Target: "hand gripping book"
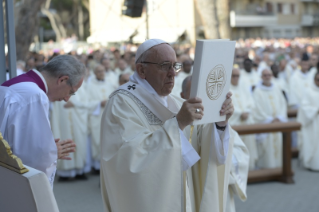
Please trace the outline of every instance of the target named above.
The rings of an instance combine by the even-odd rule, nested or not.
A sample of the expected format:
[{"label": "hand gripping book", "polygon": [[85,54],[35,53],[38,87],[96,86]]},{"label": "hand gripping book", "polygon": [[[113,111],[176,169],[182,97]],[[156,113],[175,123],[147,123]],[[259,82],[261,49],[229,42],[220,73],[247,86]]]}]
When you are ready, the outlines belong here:
[{"label": "hand gripping book", "polygon": [[235,50],[235,41],[230,41],[226,39],[218,39],[214,40],[197,40],[196,43],[195,55],[191,85],[190,98],[199,97],[202,99],[202,103],[204,107],[204,117],[200,120],[196,120],[192,123],[194,125],[225,121],[226,116],[220,116],[219,110],[220,111],[223,103],[226,99],[226,96],[229,91],[230,84]]}]

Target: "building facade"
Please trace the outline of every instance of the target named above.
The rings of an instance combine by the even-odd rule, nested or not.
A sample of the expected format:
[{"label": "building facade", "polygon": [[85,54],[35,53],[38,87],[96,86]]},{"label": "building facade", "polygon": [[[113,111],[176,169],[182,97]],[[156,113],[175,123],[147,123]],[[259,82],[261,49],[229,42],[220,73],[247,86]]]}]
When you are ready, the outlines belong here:
[{"label": "building facade", "polygon": [[[142,11],[142,16],[138,18],[133,18],[122,15],[124,0],[90,0],[90,17],[91,35],[88,39],[88,42],[95,43],[120,42],[131,41],[135,43],[140,43],[144,41],[148,38],[161,38],[169,42],[174,42],[181,38],[186,39],[187,42],[194,44],[197,39],[204,39],[204,30],[201,18],[201,13],[197,8],[194,0],[147,0],[148,7],[148,20],[146,17],[146,10]],[[299,36],[306,37],[312,37],[319,36],[319,0],[229,0],[230,11],[225,11],[230,14],[230,22],[232,39],[256,37],[267,38],[291,38]]]}]

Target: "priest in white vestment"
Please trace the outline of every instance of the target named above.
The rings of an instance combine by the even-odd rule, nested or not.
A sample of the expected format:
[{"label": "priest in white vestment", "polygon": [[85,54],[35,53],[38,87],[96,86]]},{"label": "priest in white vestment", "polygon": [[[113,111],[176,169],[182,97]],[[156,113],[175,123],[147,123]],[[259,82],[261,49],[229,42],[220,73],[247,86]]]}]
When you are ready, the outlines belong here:
[{"label": "priest in white vestment", "polygon": [[318,142],[319,134],[319,73],[317,72],[314,77],[314,83],[306,90],[305,95],[298,110],[297,121],[301,123],[302,125],[301,131],[300,135],[303,142],[299,145],[299,157],[304,167],[314,171],[319,171],[319,140]]},{"label": "priest in white vestment", "polygon": [[[228,192],[226,207],[226,212],[235,212],[236,210],[235,206],[234,195],[237,195],[242,201],[246,201],[247,197],[246,191],[248,175],[250,159],[249,161],[249,152],[246,146],[243,142],[239,136],[237,132],[230,128],[230,136],[234,138],[232,157],[232,163],[230,171],[229,185]],[[184,99],[188,99],[190,94],[191,86],[191,75],[184,80],[182,84],[182,88],[181,97]],[[232,76],[238,74],[239,76],[239,69],[236,69]],[[232,117],[228,120],[231,124],[230,120],[233,118]],[[232,85],[234,80],[232,77]],[[238,77],[236,78],[237,82],[238,82]],[[255,141],[255,135],[254,137],[254,143]],[[235,111],[233,115],[236,113]],[[234,92],[233,95],[234,97]],[[234,98],[233,101],[234,103]],[[235,103],[234,106],[235,108]],[[236,107],[235,110],[236,112]]]},{"label": "priest in white vestment", "polygon": [[105,78],[106,82],[113,84],[114,90],[119,86],[118,81],[118,76],[112,69],[111,71],[111,66],[110,62],[108,58],[102,58],[101,61],[101,65],[104,66],[105,70]]},{"label": "priest in white vestment", "polygon": [[[251,114],[252,110],[254,109],[255,105],[251,92],[243,85],[239,84],[240,80],[240,72],[238,67],[234,67],[232,72],[230,90],[233,93],[232,100],[234,107],[234,113],[229,120],[231,126],[241,125],[254,124],[254,120]],[[256,143],[256,137],[253,133],[252,135],[241,135],[240,138],[242,139],[250,153],[249,169],[252,170],[256,168],[256,164],[258,157],[258,153]]]},{"label": "priest in white vestment", "polygon": [[260,81],[260,77],[257,72],[256,73],[253,69],[253,65],[252,60],[248,59],[245,59],[243,63],[244,67],[244,68],[241,72],[240,84],[243,86],[248,87],[248,89],[252,90]]},{"label": "priest in white vestment", "polygon": [[298,108],[300,103],[301,103],[302,99],[305,94],[306,89],[310,87],[310,86],[313,82],[313,77],[312,79],[309,70],[309,61],[303,60],[301,62],[301,69],[296,71],[295,72],[292,76],[289,83],[289,88],[290,92],[289,99],[289,105]]},{"label": "priest in white vestment", "polygon": [[91,79],[91,80],[87,86],[87,90],[88,100],[89,103],[95,105],[94,110],[89,110],[89,132],[91,136],[91,146],[90,144],[91,150],[92,166],[95,170],[99,170],[100,168],[100,129],[101,119],[104,107],[109,96],[114,90],[113,85],[109,82],[105,81],[105,74],[104,67],[98,64],[94,69],[95,77]]},{"label": "priest in white vestment", "polygon": [[57,166],[57,175],[60,177],[59,180],[66,180],[69,178],[86,179],[85,173],[87,173],[91,171],[90,167],[86,166],[88,164],[87,157],[88,152],[87,151],[88,123],[88,115],[87,100],[88,96],[86,90],[86,86],[82,85],[77,91],[76,95],[72,96],[67,103],[63,102],[54,102],[52,105],[51,120],[51,124],[53,135],[63,140],[70,139],[74,141],[77,147],[77,151],[70,154],[71,160],[64,160],[58,161]]},{"label": "priest in white vestment", "polygon": [[181,64],[176,63],[176,53],[170,45],[160,39],[149,39],[139,46],[136,56],[137,70],[128,83],[124,84],[110,96],[102,117],[101,134],[101,148],[102,152],[101,165],[101,187],[105,210],[109,212],[170,212],[183,211],[192,212],[225,211],[227,193],[232,155],[233,138],[230,136],[227,121],[233,112],[233,108],[229,93],[223,105],[222,109],[214,108],[222,114],[226,114],[227,120],[223,122],[194,126],[191,146],[188,140],[190,133],[190,128],[189,124],[203,116],[203,107],[199,98],[195,98],[185,101],[170,94],[174,85],[175,72],[181,68]]},{"label": "priest in white vestment", "polygon": [[54,58],[39,71],[33,70],[7,81],[0,86],[0,130],[3,135],[4,139],[8,141],[13,153],[21,159],[23,163],[33,168],[40,170],[46,174],[52,187],[55,175],[57,159],[70,159],[67,154],[74,151],[74,143],[67,141],[59,141],[53,137],[49,120],[49,101],[68,101],[71,95],[75,93],[82,84],[85,73],[85,67],[78,60],[71,56],[67,55],[62,55]]},{"label": "priest in white vestment", "polygon": [[[271,82],[272,73],[269,69],[265,69],[262,73],[262,83],[255,88],[253,95],[255,102],[255,108],[252,113],[256,123],[266,123],[287,122],[287,104],[284,96],[281,90]],[[258,158],[257,165],[260,168],[273,168],[282,167],[282,135],[279,131],[275,133],[268,133],[258,134],[257,137]]]}]

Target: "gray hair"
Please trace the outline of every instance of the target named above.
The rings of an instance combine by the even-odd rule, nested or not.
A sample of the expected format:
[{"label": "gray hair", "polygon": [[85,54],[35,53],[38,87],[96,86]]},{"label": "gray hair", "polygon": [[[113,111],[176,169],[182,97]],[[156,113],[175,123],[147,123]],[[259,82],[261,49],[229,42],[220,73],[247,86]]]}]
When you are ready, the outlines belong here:
[{"label": "gray hair", "polygon": [[185,94],[187,87],[187,83],[191,80],[192,76],[189,76],[185,78],[182,83],[182,93]]},{"label": "gray hair", "polygon": [[41,72],[45,72],[49,74],[52,77],[58,78],[62,76],[68,76],[69,78],[67,82],[70,86],[73,86],[78,84],[81,79],[85,76],[86,70],[85,66],[77,59],[75,57],[68,55],[60,55],[55,57],[46,64],[40,71]]}]

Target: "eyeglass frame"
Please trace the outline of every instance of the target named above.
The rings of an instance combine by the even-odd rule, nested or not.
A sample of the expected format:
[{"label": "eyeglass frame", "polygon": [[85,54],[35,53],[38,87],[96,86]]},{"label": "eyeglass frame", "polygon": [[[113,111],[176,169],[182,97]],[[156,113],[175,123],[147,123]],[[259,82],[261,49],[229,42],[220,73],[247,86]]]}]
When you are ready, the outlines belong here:
[{"label": "eyeglass frame", "polygon": [[[175,62],[174,64],[170,62],[164,62],[160,64],[161,63],[147,62],[149,61],[144,61],[139,63],[150,64],[155,64],[161,66],[162,71],[163,69],[163,65],[170,63],[171,65],[170,69],[172,66],[173,68],[175,73],[177,73],[182,70],[183,64],[181,63]],[[180,66],[180,68],[181,69],[177,70],[173,67],[177,64],[181,65]]]}]

